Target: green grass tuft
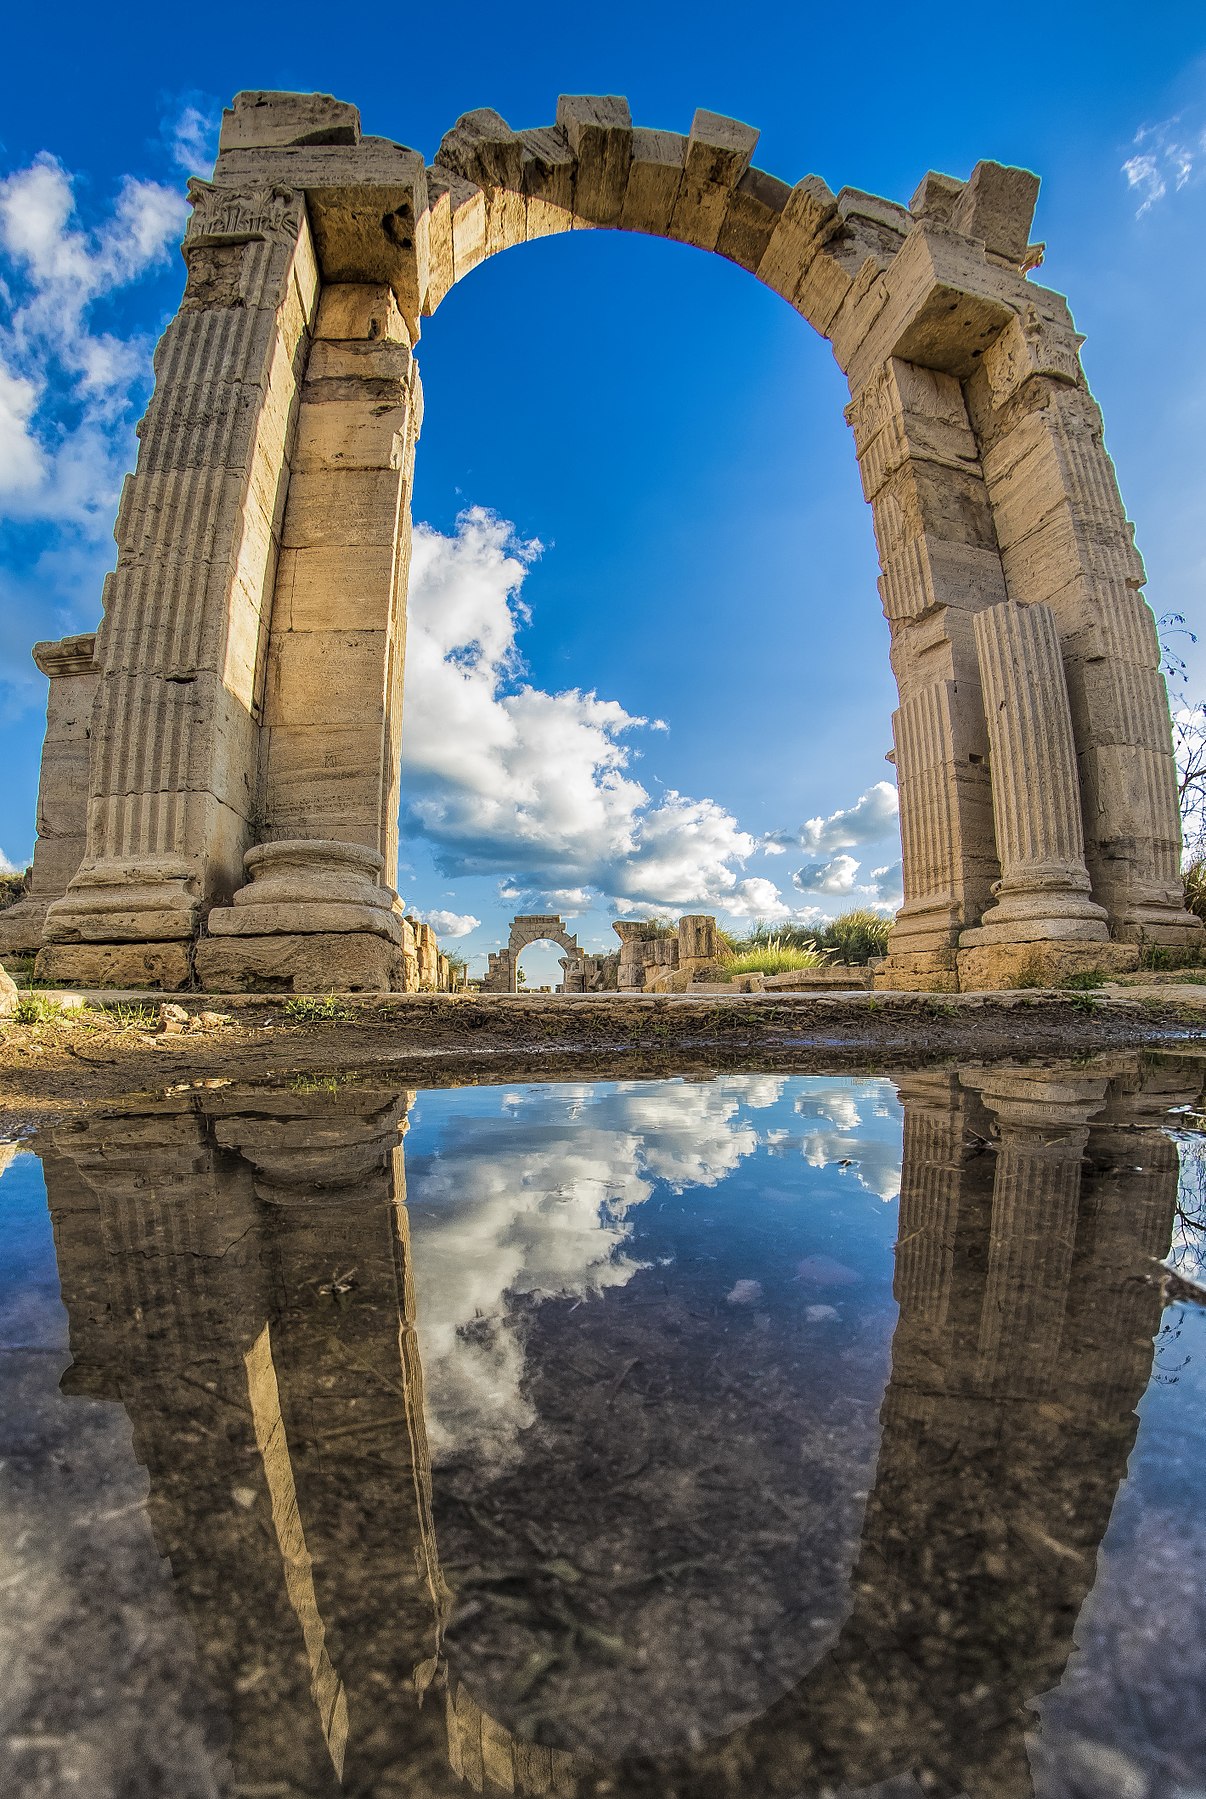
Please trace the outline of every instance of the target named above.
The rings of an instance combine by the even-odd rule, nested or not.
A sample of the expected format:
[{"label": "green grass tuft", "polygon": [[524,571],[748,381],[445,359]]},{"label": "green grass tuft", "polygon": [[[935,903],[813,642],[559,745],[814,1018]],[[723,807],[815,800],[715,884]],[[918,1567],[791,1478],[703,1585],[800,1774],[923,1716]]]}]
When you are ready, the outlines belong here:
[{"label": "green grass tuft", "polygon": [[349,1020],[353,1012],[335,996],[297,995],[287,999],[283,1008],[285,1017],[292,1022],[303,1023],[323,1021],[335,1022]]}]

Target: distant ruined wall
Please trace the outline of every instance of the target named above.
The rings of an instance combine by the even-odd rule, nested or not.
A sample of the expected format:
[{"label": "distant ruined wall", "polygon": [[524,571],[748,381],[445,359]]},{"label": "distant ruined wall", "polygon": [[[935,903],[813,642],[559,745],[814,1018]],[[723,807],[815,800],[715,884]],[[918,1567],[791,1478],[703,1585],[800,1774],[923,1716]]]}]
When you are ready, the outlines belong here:
[{"label": "distant ruined wall", "polygon": [[155,353],[156,382],[117,519],[117,566],[104,587],[84,851],[64,893],[47,907],[38,972],[55,980],[252,986],[265,981],[381,990],[406,984],[409,961],[395,883],[411,487],[423,398],[414,355],[422,319],[484,258],[553,232],[598,227],[648,232],[725,256],[776,292],[829,341],[850,386],[848,420],[877,543],[899,702],[893,720],[905,891],[880,984],[952,988],[1135,965],[1138,943],[1200,943],[1203,926],[1183,909],[1176,779],[1154,621],[1066,300],[1030,279],[1042,253],[1029,240],[1039,181],[1029,171],[981,161],[966,181],[929,172],[907,206],[807,176],[792,187],[753,166],[756,131],[701,109],[687,135],[636,128],[618,96],[562,97],[552,126],[518,132],[488,108],[464,115],[426,166],[416,151],[361,133],[357,108],[324,95],[250,92],[225,113],[213,180],[191,182],[184,300]]}]

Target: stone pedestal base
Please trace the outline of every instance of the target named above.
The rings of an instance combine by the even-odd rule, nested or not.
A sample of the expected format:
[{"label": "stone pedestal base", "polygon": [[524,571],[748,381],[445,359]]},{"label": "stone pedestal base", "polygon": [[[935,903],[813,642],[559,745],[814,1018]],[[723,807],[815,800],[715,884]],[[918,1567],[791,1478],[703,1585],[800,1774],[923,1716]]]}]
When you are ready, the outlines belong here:
[{"label": "stone pedestal base", "polygon": [[1097,971],[1109,976],[1134,970],[1139,964],[1139,946],[1112,942],[1088,942],[1068,940],[1011,944],[983,944],[958,950],[958,987],[960,991],[994,991],[1034,985],[1056,985],[1076,974]]},{"label": "stone pedestal base", "polygon": [[114,987],[126,989],[152,988],[174,992],[192,984],[191,941],[158,941],[137,943],[53,943],[45,945],[37,955],[34,971],[35,979],[73,987]]},{"label": "stone pedestal base", "polygon": [[209,992],[276,991],[317,994],[397,991],[404,987],[404,957],[401,947],[388,939],[365,932],[314,932],[243,937],[220,936],[202,939],[196,947],[196,967],[199,986]]},{"label": "stone pedestal base", "polygon": [[955,947],[951,945],[939,949],[915,952],[890,952],[875,969],[873,985],[882,990],[907,991],[953,992],[959,989]]},{"label": "stone pedestal base", "polygon": [[38,898],[28,895],[0,912],[0,955],[36,955],[42,944],[47,910],[52,902],[49,898]]}]

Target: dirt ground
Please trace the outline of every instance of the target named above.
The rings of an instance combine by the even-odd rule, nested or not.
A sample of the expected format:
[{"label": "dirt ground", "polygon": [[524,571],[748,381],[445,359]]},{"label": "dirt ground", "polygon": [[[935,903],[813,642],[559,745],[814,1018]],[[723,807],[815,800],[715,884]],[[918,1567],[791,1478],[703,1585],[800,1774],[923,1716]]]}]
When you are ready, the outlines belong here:
[{"label": "dirt ground", "polygon": [[159,995],[87,995],[56,1011],[56,995],[39,995],[48,1015],[37,1021],[0,1023],[0,1139],[10,1140],[46,1123],[141,1092],[206,1083],[322,1080],[335,1073],[388,1072],[402,1085],[424,1086],[560,1078],[615,1078],[739,1068],[801,1072],[900,1067],[949,1057],[971,1062],[1078,1055],[1124,1047],[1206,1044],[1206,985],[1165,976],[1086,992],[1027,991],[986,995],[871,994],[708,997],[402,995],[317,1001],[264,997],[185,997],[186,1026],[163,1030]]}]

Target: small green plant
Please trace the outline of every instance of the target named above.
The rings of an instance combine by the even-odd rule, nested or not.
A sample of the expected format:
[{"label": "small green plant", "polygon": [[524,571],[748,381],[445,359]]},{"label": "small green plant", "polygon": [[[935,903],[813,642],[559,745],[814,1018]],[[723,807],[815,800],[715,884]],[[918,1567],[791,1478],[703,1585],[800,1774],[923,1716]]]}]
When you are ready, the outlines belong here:
[{"label": "small green plant", "polygon": [[1101,970],[1082,970],[1069,975],[1059,984],[1064,991],[1087,991],[1099,988],[1105,984],[1106,976]]},{"label": "small green plant", "polygon": [[157,1009],[145,1004],[118,1002],[111,1005],[95,1008],[96,1022],[109,1025],[118,1029],[153,1029],[158,1022]]},{"label": "small green plant", "polygon": [[1100,1008],[1101,1003],[1088,992],[1081,990],[1072,992],[1069,997],[1069,1003],[1086,1014],[1095,1014]]},{"label": "small green plant", "polygon": [[1195,858],[1183,871],[1183,882],[1186,908],[1197,916],[1206,920],[1206,854]]},{"label": "small green plant", "polygon": [[10,1016],[15,1023],[29,1025],[62,1021],[65,1009],[56,1001],[41,993],[26,990],[20,994]]},{"label": "small green plant", "polygon": [[299,1074],[292,1078],[289,1084],[291,1092],[302,1095],[313,1095],[321,1093],[332,1095],[337,1094],[341,1086],[352,1079],[352,1075],[335,1072],[321,1075],[315,1074]]},{"label": "small green plant", "polygon": [[0,874],[0,909],[5,909],[20,900],[28,890],[27,885],[31,870],[17,871]]},{"label": "small green plant", "polygon": [[352,1016],[351,1011],[335,995],[296,995],[287,999],[284,1005],[284,1016],[291,1022],[300,1023],[345,1021]]}]

